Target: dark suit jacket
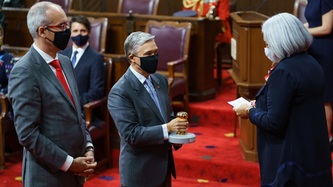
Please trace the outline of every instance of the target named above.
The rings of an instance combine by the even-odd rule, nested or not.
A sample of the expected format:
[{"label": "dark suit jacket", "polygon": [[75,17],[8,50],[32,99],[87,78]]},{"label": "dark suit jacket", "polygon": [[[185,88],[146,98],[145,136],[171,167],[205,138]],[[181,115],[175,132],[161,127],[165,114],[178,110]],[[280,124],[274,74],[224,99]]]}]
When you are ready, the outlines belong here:
[{"label": "dark suit jacket", "polygon": [[[105,90],[104,92],[105,86],[105,69],[103,56],[98,52],[89,46],[88,46],[76,66],[75,69],[76,78],[80,96],[81,107],[88,102],[100,99],[104,96]],[[72,53],[72,47],[70,47],[60,53],[70,58]]]},{"label": "dark suit jacket", "polygon": [[40,187],[47,186],[54,187],[58,186],[75,187],[82,186],[85,177],[78,177],[69,171],[64,172],[60,169],[65,161],[68,154],[74,158],[84,155],[87,142],[91,142],[91,138],[81,115],[81,110],[79,103],[79,95],[74,75],[74,72],[69,59],[62,55],[58,56],[63,70],[68,82],[75,104],[74,105],[54,73],[49,66],[35,49],[31,47],[27,54],[22,57],[14,66],[11,72],[9,83],[9,98],[12,104],[14,112],[14,122],[19,141],[24,147],[22,168],[23,172],[23,185],[26,187]]},{"label": "dark suit jacket", "polygon": [[287,181],[294,181],[298,186],[307,187],[313,186],[331,187],[332,183],[331,164],[332,166],[328,137],[324,107],[324,76],[322,68],[314,58],[305,53],[294,55],[279,62],[270,75],[267,82],[258,93],[256,97],[256,108],[251,109],[249,115],[251,122],[257,126],[258,142],[258,152],[261,176],[261,182],[262,186],[284,187]]},{"label": "dark suit jacket", "polygon": [[143,85],[135,76],[129,68],[126,72],[113,87],[109,93],[108,104],[108,108],[120,135],[121,146],[120,149],[120,173],[121,183],[126,186],[133,187],[155,187],[161,185],[166,176],[168,166],[171,170],[175,178],[175,169],[171,146],[169,142],[164,139],[161,125],[170,121],[173,116],[172,109],[168,94],[168,86],[166,77],[156,73],[151,75],[154,86],[158,95],[163,116],[160,113],[153,100]]}]

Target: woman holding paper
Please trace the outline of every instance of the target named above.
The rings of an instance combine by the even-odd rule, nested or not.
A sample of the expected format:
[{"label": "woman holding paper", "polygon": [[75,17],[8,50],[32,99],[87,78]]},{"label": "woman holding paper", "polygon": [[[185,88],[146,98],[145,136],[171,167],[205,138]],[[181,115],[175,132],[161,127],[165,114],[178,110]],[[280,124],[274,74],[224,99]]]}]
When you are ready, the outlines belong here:
[{"label": "woman holding paper", "polygon": [[249,119],[257,128],[258,155],[261,175],[261,186],[288,187],[332,187],[332,174],[331,167],[332,163],[329,146],[325,115],[324,102],[324,74],[322,69],[318,62],[311,56],[306,53],[312,41],[312,36],[298,19],[289,13],[282,13],[274,16],[267,20],[262,26],[263,37],[266,43],[265,54],[275,65],[266,77],[267,82],[256,95],[256,101],[254,105],[247,103],[242,104],[234,107],[234,111],[241,117]]}]

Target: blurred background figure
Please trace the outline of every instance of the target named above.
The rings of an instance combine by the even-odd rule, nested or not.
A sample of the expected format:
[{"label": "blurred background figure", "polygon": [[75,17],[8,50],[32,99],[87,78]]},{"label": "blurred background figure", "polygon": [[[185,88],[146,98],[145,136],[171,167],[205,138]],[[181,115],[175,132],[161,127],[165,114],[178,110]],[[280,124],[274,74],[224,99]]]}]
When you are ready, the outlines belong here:
[{"label": "blurred background figure", "polygon": [[1,25],[0,27],[0,94],[4,95],[7,94],[8,88],[7,88],[10,72],[13,67],[14,63],[13,55],[12,55],[8,53],[4,50],[2,48],[4,36],[4,31]]},{"label": "blurred background figure", "polygon": [[305,24],[314,39],[309,49],[309,53],[319,62],[323,69],[325,74],[325,106],[326,118],[329,136],[331,151],[333,150],[332,127],[333,111],[332,113],[333,91],[333,34],[332,30],[333,24],[333,0],[309,0],[305,11],[305,15],[307,22]]},{"label": "blurred background figure", "polygon": [[[79,91],[81,108],[83,108],[83,105],[92,101],[100,99],[104,96],[105,78],[105,69],[103,55],[98,52],[89,45],[89,36],[91,28],[91,25],[87,17],[83,16],[73,16],[70,22],[71,35],[71,39],[73,42],[73,46],[61,52],[61,53],[69,57],[71,60],[75,71],[77,83]],[[97,118],[94,114],[94,120],[92,125],[96,125],[101,123],[96,123]],[[84,110],[81,111],[84,112]]]},{"label": "blurred background figure", "polygon": [[[0,0],[0,8],[5,7],[15,7],[20,8],[24,7],[24,1],[22,0]],[[0,12],[0,23],[4,29],[5,26],[5,18],[2,12]]]},{"label": "blurred background figure", "polygon": [[229,20],[230,6],[230,1],[228,0],[183,0],[183,10],[192,10],[197,12],[198,13],[194,16],[201,17],[206,17],[211,19],[215,19],[217,17],[222,21],[222,25],[220,33],[217,35],[216,40],[221,43],[230,43],[231,37],[231,32]]}]

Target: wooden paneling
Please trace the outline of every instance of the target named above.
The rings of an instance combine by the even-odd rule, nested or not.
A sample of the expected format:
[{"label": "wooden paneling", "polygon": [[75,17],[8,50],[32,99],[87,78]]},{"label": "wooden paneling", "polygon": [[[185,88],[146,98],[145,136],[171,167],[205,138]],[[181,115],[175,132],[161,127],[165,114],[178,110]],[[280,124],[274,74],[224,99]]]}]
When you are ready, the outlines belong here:
[{"label": "wooden paneling", "polygon": [[[17,46],[30,47],[30,44],[31,46],[33,40],[28,30],[27,26],[26,17],[28,9],[14,8],[7,8],[3,7],[2,13],[3,11],[5,18],[5,30],[4,34],[5,34],[4,40],[4,44],[9,44],[13,46]],[[6,12],[5,9],[9,11]]]},{"label": "wooden paneling", "polygon": [[[276,0],[272,1],[264,0],[230,0],[237,3],[236,7],[236,11],[255,11],[266,15],[271,16],[277,13],[283,12],[287,12],[292,13],[293,11],[293,7],[294,1],[289,1],[281,0],[283,1]],[[118,4],[118,0],[73,0],[73,6],[72,6],[74,10],[86,11],[107,12],[116,13],[117,8]],[[160,0],[159,5],[158,11],[158,15],[171,15],[176,12],[182,9],[182,0]],[[25,0],[26,7],[30,7],[34,4],[36,0]],[[80,6],[80,1],[82,2],[81,7]],[[104,4],[106,6],[101,6]]]},{"label": "wooden paneling", "polygon": [[[221,26],[221,20],[211,20],[200,18],[184,18],[169,16],[159,16],[141,15],[133,14],[131,17],[126,14],[121,14],[102,12],[95,12],[77,11],[70,10],[68,16],[83,15],[96,18],[101,17],[108,17],[108,23],[107,40],[106,49],[106,53],[113,54],[123,54],[123,43],[128,35],[130,33],[134,31],[144,31],[146,22],[149,20],[166,21],[173,21],[188,22],[192,23],[189,57],[189,96],[191,101],[202,101],[214,98],[216,93],[215,87],[215,83],[213,75],[214,51],[215,37],[220,30]],[[23,9],[3,8],[3,13],[5,14],[7,26],[5,32],[5,44],[26,47],[30,47],[33,42],[26,25],[26,16],[28,9]]]}]

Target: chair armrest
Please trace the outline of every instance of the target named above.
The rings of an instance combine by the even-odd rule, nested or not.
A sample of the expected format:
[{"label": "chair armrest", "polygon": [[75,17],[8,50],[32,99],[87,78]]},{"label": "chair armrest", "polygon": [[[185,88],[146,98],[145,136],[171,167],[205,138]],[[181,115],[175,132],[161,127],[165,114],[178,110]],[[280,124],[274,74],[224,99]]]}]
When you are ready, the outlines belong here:
[{"label": "chair armrest", "polygon": [[175,67],[181,65],[185,64],[185,63],[187,60],[187,58],[182,58],[184,59],[180,59],[168,62],[167,64],[168,72],[168,81],[169,87],[172,85],[175,77]]},{"label": "chair armrest", "polygon": [[92,101],[88,103],[83,106],[85,114],[86,125],[89,130],[92,120],[93,113],[93,109],[94,109],[98,107],[102,106],[102,105],[107,103],[107,97],[103,97],[102,99],[98,100]]}]

